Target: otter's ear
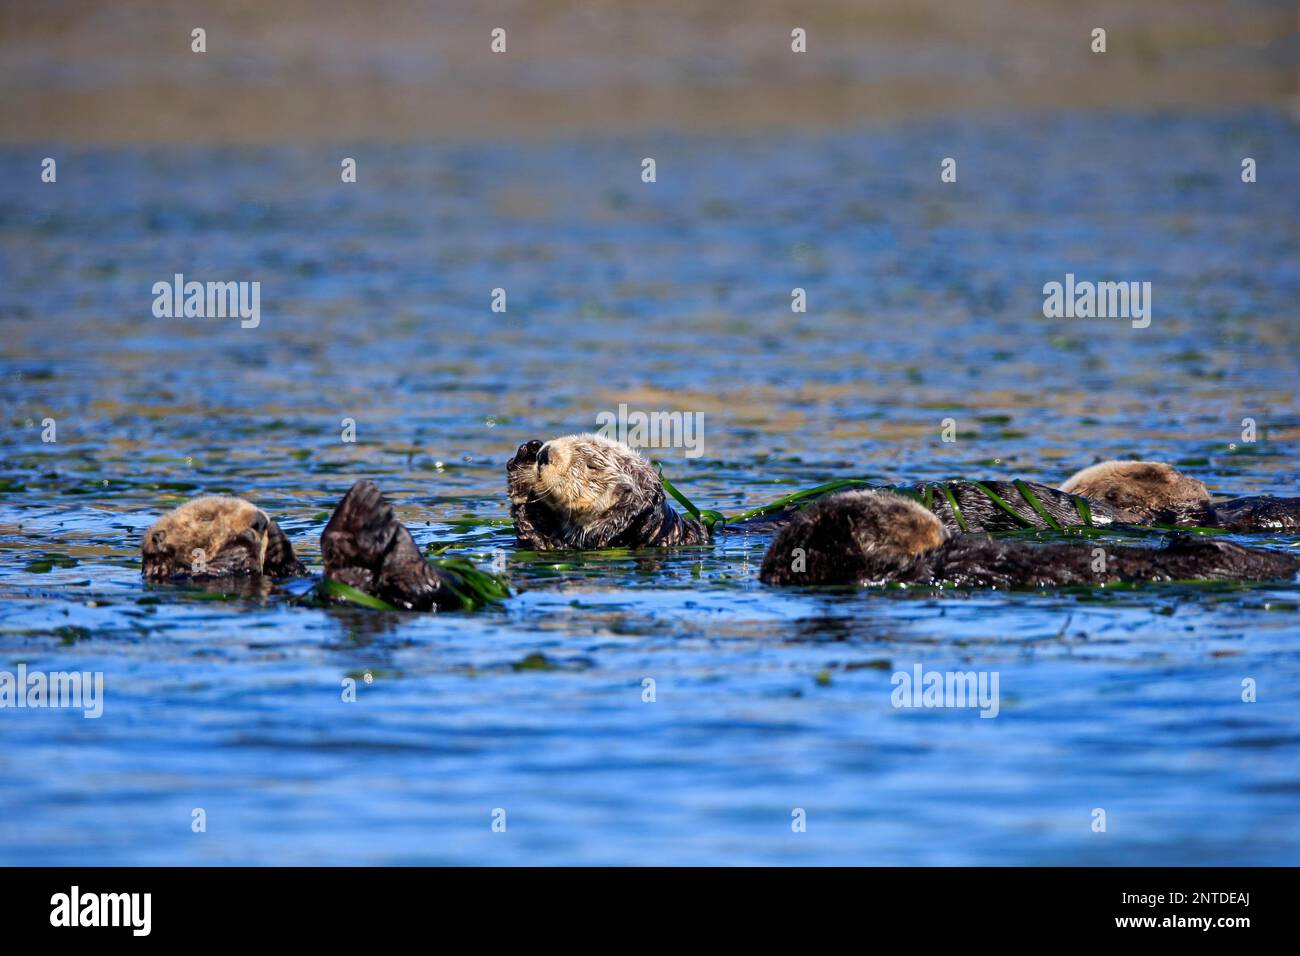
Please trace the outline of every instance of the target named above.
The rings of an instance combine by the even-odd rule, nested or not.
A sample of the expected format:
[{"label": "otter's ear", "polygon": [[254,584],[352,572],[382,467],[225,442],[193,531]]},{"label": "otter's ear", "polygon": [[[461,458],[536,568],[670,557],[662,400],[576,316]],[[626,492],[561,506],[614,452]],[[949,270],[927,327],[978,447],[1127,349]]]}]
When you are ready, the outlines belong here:
[{"label": "otter's ear", "polygon": [[263,569],[264,573],[274,576],[289,576],[306,574],[306,569],[297,558],[287,537],[275,521],[271,520],[267,532],[267,546]]}]

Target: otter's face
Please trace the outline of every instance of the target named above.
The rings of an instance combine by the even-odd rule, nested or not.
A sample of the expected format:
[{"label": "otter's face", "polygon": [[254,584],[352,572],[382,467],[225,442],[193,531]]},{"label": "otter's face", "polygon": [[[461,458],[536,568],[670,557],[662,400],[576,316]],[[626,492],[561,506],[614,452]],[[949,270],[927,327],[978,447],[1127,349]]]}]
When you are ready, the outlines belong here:
[{"label": "otter's face", "polygon": [[1061,486],[1061,490],[1111,505],[1121,512],[1121,520],[1139,523],[1150,522],[1176,524],[1203,523],[1211,520],[1210,496],[1206,487],[1199,479],[1184,475],[1170,465],[1159,462],[1142,462],[1109,461],[1081,470]]},{"label": "otter's face", "polygon": [[554,439],[548,442],[530,441],[520,446],[515,456],[507,463],[508,489],[520,541],[537,548],[580,548],[601,547],[629,525],[632,519],[663,497],[662,485],[648,461],[623,444],[595,435],[583,434]]},{"label": "otter's face", "polygon": [[148,529],[142,542],[143,574],[148,580],[162,580],[179,576],[213,576],[263,573],[273,523],[265,513],[248,502],[235,497],[205,497],[188,502],[164,516]]}]

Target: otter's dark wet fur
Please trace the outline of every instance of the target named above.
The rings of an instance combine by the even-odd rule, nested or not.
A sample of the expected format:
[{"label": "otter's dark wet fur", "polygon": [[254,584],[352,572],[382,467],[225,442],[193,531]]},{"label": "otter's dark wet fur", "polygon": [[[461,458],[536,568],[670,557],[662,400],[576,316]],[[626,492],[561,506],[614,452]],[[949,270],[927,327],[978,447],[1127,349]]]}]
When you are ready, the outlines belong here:
[{"label": "otter's dark wet fur", "polygon": [[339,581],[400,608],[411,610],[455,609],[461,607],[461,598],[454,591],[450,575],[428,564],[409,531],[396,517],[390,504],[372,482],[364,480],[355,483],[336,508],[321,536],[321,549],[326,579]]},{"label": "otter's dark wet fur", "polygon": [[574,435],[543,442],[535,440],[522,444],[507,464],[507,485],[517,542],[522,547],[538,550],[579,550],[621,548],[643,548],[703,544],[711,540],[707,529],[694,519],[680,515],[668,502],[661,480],[649,462],[629,447],[597,435]]},{"label": "otter's dark wet fur", "polygon": [[1042,544],[970,534],[951,535],[937,517],[910,499],[879,491],[856,491],[832,495],[797,515],[777,536],[765,555],[759,578],[767,584],[790,585],[875,584],[893,582],[962,587],[1027,588],[1129,582],[1188,580],[1267,580],[1293,578],[1300,570],[1300,558],[1280,552],[1246,548],[1227,541],[1179,534],[1157,549],[1126,546],[1105,546],[1099,571],[1095,544]]},{"label": "otter's dark wet fur", "polygon": [[142,539],[142,574],[147,580],[156,581],[261,575],[280,577],[305,574],[305,570],[284,533],[263,511],[244,499],[228,496],[209,496],[189,501],[163,516],[148,529]]},{"label": "otter's dark wet fur", "polygon": [[1265,496],[1247,496],[1220,502],[1214,502],[1211,506],[1214,525],[1238,533],[1261,531],[1268,532],[1300,532],[1300,499]]},{"label": "otter's dark wet fur", "polygon": [[[1020,488],[1012,481],[990,480],[979,483],[994,493],[1016,513],[1014,517],[996,503],[974,482],[957,480],[930,484],[933,488],[931,509],[949,532],[971,531],[1001,532],[1027,528],[1048,528],[1049,524],[1022,494]],[[1046,512],[1063,527],[1084,523],[1077,502],[1079,497],[1037,482],[1023,482]],[[1104,503],[1087,500],[1086,505],[1093,524],[1106,525],[1130,520],[1124,513]],[[962,528],[944,491],[944,487],[954,496],[966,527]],[[907,491],[920,496],[926,496],[927,482],[907,486]]]}]

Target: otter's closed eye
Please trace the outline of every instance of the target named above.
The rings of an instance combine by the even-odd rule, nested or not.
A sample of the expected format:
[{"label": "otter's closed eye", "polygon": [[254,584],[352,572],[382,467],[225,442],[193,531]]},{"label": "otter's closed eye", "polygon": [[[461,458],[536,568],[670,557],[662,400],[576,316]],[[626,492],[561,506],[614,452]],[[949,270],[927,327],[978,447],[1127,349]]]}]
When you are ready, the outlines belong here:
[{"label": "otter's closed eye", "polygon": [[543,445],[536,455],[536,460],[539,466],[544,466],[548,464],[550,459],[550,452],[549,445]]}]

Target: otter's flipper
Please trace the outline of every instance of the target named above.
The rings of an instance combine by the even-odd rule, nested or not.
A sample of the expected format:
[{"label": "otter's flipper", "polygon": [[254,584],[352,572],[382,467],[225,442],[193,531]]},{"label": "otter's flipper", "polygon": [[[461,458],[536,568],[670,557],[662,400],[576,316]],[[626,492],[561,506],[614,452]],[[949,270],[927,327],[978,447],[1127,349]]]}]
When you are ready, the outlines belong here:
[{"label": "otter's flipper", "polygon": [[1251,496],[1211,504],[1215,523],[1221,527],[1236,532],[1275,531],[1300,531],[1300,498],[1277,498],[1269,496]]},{"label": "otter's flipper", "polygon": [[408,530],[397,519],[390,505],[371,481],[356,482],[339,504],[322,534],[321,545],[326,579],[340,581],[396,606],[413,610],[448,609],[461,607],[461,600],[453,592],[442,572],[428,565]]}]

